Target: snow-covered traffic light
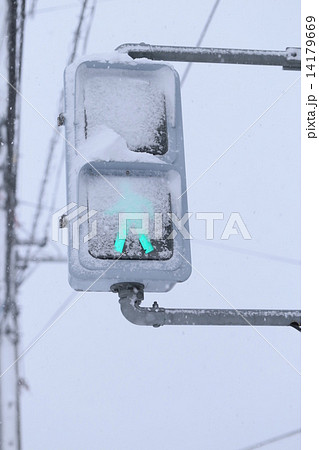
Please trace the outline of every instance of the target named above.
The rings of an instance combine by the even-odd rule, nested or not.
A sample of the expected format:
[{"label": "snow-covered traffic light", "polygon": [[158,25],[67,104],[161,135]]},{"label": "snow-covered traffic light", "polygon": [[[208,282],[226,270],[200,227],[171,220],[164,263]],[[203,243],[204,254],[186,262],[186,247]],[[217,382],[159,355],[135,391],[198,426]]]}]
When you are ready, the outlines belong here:
[{"label": "snow-covered traffic light", "polygon": [[175,283],[185,281],[191,273],[190,258],[190,246],[187,222],[182,219],[187,212],[187,200],[179,76],[172,67],[161,63],[135,62],[126,56],[118,55],[115,60],[90,59],[68,67],[65,72],[65,111],[68,203],[78,209],[83,207],[81,216],[76,216],[68,223],[69,251],[69,277],[71,286],[76,290],[109,291],[113,284],[121,282],[142,282],[146,291],[163,292],[171,289]]}]

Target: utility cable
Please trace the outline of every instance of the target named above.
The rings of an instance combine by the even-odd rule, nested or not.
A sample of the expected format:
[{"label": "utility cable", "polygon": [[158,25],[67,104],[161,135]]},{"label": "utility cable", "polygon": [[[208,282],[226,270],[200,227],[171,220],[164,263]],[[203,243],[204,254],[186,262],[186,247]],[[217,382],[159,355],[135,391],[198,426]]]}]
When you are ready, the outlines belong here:
[{"label": "utility cable", "polygon": [[301,429],[297,429],[290,432],[285,433],[271,438],[257,443],[251,446],[246,447],[239,450],[254,450],[259,448],[264,447],[279,441],[283,440],[301,433]]},{"label": "utility cable", "polygon": [[[207,32],[213,18],[216,12],[218,6],[221,0],[216,0],[209,15],[205,24],[198,40],[196,44],[196,48],[200,46]],[[188,64],[182,77],[181,82],[181,86],[183,85],[187,77],[191,67],[192,63],[188,63]]]}]

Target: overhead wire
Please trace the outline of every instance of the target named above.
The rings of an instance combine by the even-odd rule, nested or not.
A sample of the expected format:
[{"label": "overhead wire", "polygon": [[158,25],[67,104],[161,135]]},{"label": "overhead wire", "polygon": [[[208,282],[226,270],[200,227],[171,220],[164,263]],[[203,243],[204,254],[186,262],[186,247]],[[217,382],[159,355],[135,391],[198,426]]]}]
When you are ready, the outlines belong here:
[{"label": "overhead wire", "polygon": [[[211,10],[206,22],[196,43],[196,47],[200,46],[206,34],[214,16],[221,0],[216,0]],[[192,63],[188,63],[184,73],[181,80],[181,86],[184,84],[187,77],[189,73]]]},{"label": "overhead wire", "polygon": [[77,48],[79,43],[82,25],[84,20],[85,12],[88,5],[88,0],[83,0],[81,13],[77,28],[75,32],[74,39],[74,44],[73,49],[70,56],[68,60],[68,65],[72,63],[77,53]]},{"label": "overhead wire", "polygon": [[82,50],[82,54],[85,54],[86,52],[88,41],[92,25],[94,17],[96,7],[97,3],[97,0],[94,0],[91,7],[90,18],[89,16],[88,24],[85,36],[83,42]]},{"label": "overhead wire", "polygon": [[32,2],[29,10],[27,14],[31,16],[34,16],[34,12],[35,13],[38,1],[39,0],[32,0]]},{"label": "overhead wire", "polygon": [[282,441],[283,440],[301,433],[301,429],[297,429],[292,431],[279,435],[257,443],[247,447],[240,449],[241,450],[255,450],[259,448],[267,446],[276,442]]}]

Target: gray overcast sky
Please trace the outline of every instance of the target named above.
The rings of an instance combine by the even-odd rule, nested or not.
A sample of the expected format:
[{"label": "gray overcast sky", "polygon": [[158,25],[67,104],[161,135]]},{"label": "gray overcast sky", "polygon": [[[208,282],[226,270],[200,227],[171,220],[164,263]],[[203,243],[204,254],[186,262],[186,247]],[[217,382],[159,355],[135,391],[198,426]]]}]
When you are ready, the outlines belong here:
[{"label": "gray overcast sky", "polygon": [[[181,450],[209,449],[238,450],[259,441],[299,428],[300,416],[300,335],[294,329],[269,329],[235,328],[185,327],[153,329],[133,326],[122,317],[115,294],[84,294],[84,296],[21,361],[21,371],[31,389],[23,393],[22,412],[24,450],[176,449]],[[156,300],[163,306],[206,307],[228,307],[227,303],[203,278],[200,273],[236,308],[298,308],[300,295],[300,172],[299,118],[300,86],[299,80],[271,109],[189,192],[189,210],[193,212],[224,212],[225,220],[216,225],[216,237],[212,243],[204,243],[204,222],[191,220],[192,256],[195,269],[190,279],[166,294],[147,294],[146,305]],[[299,77],[299,72],[284,71],[280,68],[193,65],[182,90],[187,178],[190,184],[260,115]],[[214,2],[208,1],[194,2],[105,1],[99,0],[88,44],[88,53],[109,52],[123,42],[141,42],[178,45],[195,45]],[[64,7],[35,13],[26,23],[22,92],[50,122],[55,124],[59,92],[63,84],[63,73],[80,11],[80,2],[71,2],[41,0],[37,8]],[[274,49],[282,50],[289,46],[300,46],[300,4],[294,0],[241,1],[222,0],[202,45],[220,47]],[[32,342],[72,291],[68,284],[66,264],[40,265],[23,285],[19,298],[21,305],[22,350]],[[22,101],[21,146],[18,195],[21,200],[36,201],[52,131],[41,117]],[[240,213],[253,238],[247,242],[237,235],[224,242],[219,238],[232,211]],[[300,437],[296,436],[268,447],[274,450],[295,450],[300,448]],[[18,220],[24,228],[30,228],[33,208],[20,205]],[[65,182],[63,174],[56,198],[56,210],[65,205]],[[54,183],[52,175],[44,203],[50,204]],[[56,168],[64,147],[61,138],[54,159]],[[175,64],[181,75],[187,66]]]}]

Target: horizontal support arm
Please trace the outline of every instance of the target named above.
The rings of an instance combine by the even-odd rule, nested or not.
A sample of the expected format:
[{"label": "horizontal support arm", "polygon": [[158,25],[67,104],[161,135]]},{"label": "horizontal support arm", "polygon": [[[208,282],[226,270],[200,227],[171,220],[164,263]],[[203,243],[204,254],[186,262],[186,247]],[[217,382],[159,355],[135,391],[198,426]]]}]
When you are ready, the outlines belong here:
[{"label": "horizontal support arm", "polygon": [[270,66],[280,66],[287,70],[301,70],[301,49],[297,47],[289,47],[284,51],[261,50],[233,49],[189,47],[179,46],[169,46],[153,45],[142,43],[139,44],[129,43],[120,45],[116,50],[122,53],[126,53],[134,59],[139,58],[146,58],[152,60],[163,61],[190,62],[218,63],[231,64],[269,65]]},{"label": "horizontal support arm", "polygon": [[292,326],[300,331],[301,327],[301,314],[300,310],[270,310],[242,309],[238,310],[234,309],[168,309],[159,307],[156,302],[150,307],[141,307],[140,305],[144,297],[143,289],[143,285],[138,283],[120,283],[112,286],[112,291],[117,292],[120,298],[119,303],[123,314],[127,320],[136,325],[143,325],[157,327],[165,325],[208,325],[245,326],[249,325],[256,326]]}]

